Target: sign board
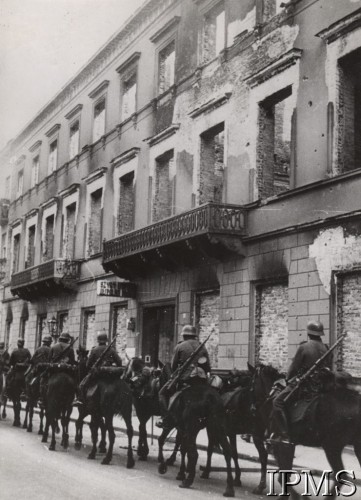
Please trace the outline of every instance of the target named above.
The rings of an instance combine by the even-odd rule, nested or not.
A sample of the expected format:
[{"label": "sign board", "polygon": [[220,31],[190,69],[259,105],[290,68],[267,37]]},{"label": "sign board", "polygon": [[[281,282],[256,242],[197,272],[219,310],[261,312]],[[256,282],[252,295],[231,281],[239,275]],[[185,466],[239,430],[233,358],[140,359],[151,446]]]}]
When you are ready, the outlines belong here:
[{"label": "sign board", "polygon": [[107,296],[123,298],[136,298],[136,283],[124,282],[106,281],[98,280],[97,283],[97,296]]}]

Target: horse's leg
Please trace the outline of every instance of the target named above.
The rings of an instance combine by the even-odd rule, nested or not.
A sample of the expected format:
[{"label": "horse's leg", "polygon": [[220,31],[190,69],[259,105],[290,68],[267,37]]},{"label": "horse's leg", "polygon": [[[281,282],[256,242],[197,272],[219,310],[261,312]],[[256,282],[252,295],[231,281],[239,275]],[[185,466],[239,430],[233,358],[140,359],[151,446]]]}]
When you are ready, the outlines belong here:
[{"label": "horse's leg", "polygon": [[146,425],[148,420],[148,416],[146,417],[142,417],[139,421],[139,436],[137,453],[140,461],[146,461],[149,453],[149,450],[147,440],[147,434]]},{"label": "horse's leg", "polygon": [[344,446],[344,444],[337,443],[333,442],[334,443],[328,443],[323,445],[324,450],[326,454],[327,459],[331,467],[333,480],[333,484],[331,492],[332,494],[331,499],[337,496],[336,490],[336,486],[338,486],[339,490],[342,485],[343,484],[336,480],[336,475],[338,471],[344,470],[344,467],[342,459],[342,453]]},{"label": "horse's leg", "polygon": [[210,475],[212,457],[215,444],[213,439],[213,435],[209,433],[207,428],[208,439],[207,456],[207,460],[206,465],[204,470],[200,476],[203,479],[208,479]]},{"label": "horse's leg", "polygon": [[223,496],[228,497],[233,497],[235,496],[231,461],[232,454],[231,447],[227,438],[227,436],[224,427],[219,428],[219,424],[218,427],[216,422],[215,424],[216,426],[213,432],[217,432],[218,436],[218,441],[222,448],[224,457],[226,462],[227,470],[227,484],[226,489]]},{"label": "horse's leg", "polygon": [[[108,450],[106,455],[103,459],[101,463],[104,465],[108,465],[111,461],[113,453],[113,449],[115,440],[115,434],[113,424],[113,415],[107,415],[105,418],[105,425],[108,432],[109,441]],[[128,433],[128,428],[127,431]]]},{"label": "horse's leg", "polygon": [[185,479],[186,475],[185,476],[186,468],[186,460],[187,446],[186,437],[182,431],[181,438],[181,444],[180,448],[181,454],[181,460],[180,469],[176,477],[177,480],[182,481]]},{"label": "horse's leg", "polygon": [[56,431],[57,419],[53,417],[51,420],[50,427],[51,425],[51,442],[49,447],[49,451],[55,451],[56,445],[56,440],[55,435],[56,437]]},{"label": "horse's leg", "polygon": [[69,409],[64,409],[61,414],[61,418],[62,434],[61,446],[65,449],[69,448],[68,447],[69,441],[68,426],[68,422],[70,418],[71,409],[69,413]]},{"label": "horse's leg", "polygon": [[126,426],[128,439],[127,460],[127,468],[129,469],[134,467],[135,463],[133,454],[132,443],[133,435],[134,433],[132,423],[132,408],[131,403],[129,409],[125,417],[123,413],[123,418],[125,422]]},{"label": "horse's leg", "polygon": [[164,459],[163,449],[166,439],[170,432],[170,429],[164,428],[161,434],[158,439],[158,464],[159,462],[158,468],[158,472],[161,474],[165,474],[167,471],[167,464]]},{"label": "horse's leg", "polygon": [[82,441],[83,434],[82,433],[85,415],[85,414],[81,407],[79,410],[78,418],[76,421],[75,425],[76,429],[75,436],[75,444],[74,446],[76,450],[80,450],[81,449]]},{"label": "horse's leg", "polygon": [[3,406],[2,417],[4,420],[7,416],[6,409],[7,403],[7,399],[4,395],[3,402]]},{"label": "horse's leg", "polygon": [[23,429],[27,429],[28,425],[28,421],[30,406],[29,401],[27,401],[25,408],[25,416],[22,427]]},{"label": "horse's leg", "polygon": [[40,412],[39,415],[40,421],[38,435],[43,435],[44,431],[44,427],[43,423],[44,417],[44,407],[40,408]]},{"label": "horse's leg", "polygon": [[101,418],[99,424],[100,424],[101,438],[98,449],[99,453],[105,453],[107,452],[106,443],[106,429],[105,425],[104,420],[105,419]]},{"label": "horse's leg", "polygon": [[359,463],[361,467],[361,436],[359,436],[358,439],[359,440],[354,443],[354,451],[357,458],[359,462]]},{"label": "horse's leg", "polygon": [[13,426],[18,427],[20,427],[21,424],[20,417],[21,406],[20,399],[17,399],[17,397],[14,397],[13,401],[13,405],[14,417]]},{"label": "horse's leg", "polygon": [[253,441],[256,448],[258,452],[261,466],[261,477],[259,485],[253,490],[253,493],[258,494],[262,494],[262,493],[266,487],[267,464],[268,454],[262,438],[258,435],[253,435]]},{"label": "horse's leg", "polygon": [[239,466],[238,456],[237,443],[237,436],[234,432],[232,434],[228,436],[231,450],[231,453],[235,468],[235,471],[234,486],[240,487],[242,485],[241,478],[241,470]]},{"label": "horse's leg", "polygon": [[95,459],[96,455],[97,447],[98,432],[99,422],[99,417],[92,416],[90,425],[92,441],[92,447],[91,451],[88,456],[88,459]]},{"label": "horse's leg", "polygon": [[176,434],[176,439],[174,448],[172,453],[168,459],[166,461],[166,465],[169,466],[173,466],[176,460],[177,454],[180,448],[180,443],[181,445],[180,438],[180,434],[178,431]]},{"label": "horse's leg", "polygon": [[[273,453],[278,465],[279,470],[292,470],[295,448],[295,446],[291,444],[290,445],[281,443],[273,443]],[[300,495],[296,492],[292,486],[289,486],[288,490],[290,493],[292,499],[296,500],[300,499]],[[278,482],[282,485],[282,479],[280,473],[278,477]],[[288,479],[290,475],[287,473],[286,479]]]},{"label": "horse's leg", "polygon": [[43,443],[47,443],[49,431],[49,420],[48,415],[45,415],[46,419],[44,432],[43,434],[42,441]]},{"label": "horse's leg", "polygon": [[28,403],[29,408],[29,412],[28,419],[29,417],[27,428],[27,432],[32,432],[33,428],[33,421],[34,405],[32,401],[30,399]]}]

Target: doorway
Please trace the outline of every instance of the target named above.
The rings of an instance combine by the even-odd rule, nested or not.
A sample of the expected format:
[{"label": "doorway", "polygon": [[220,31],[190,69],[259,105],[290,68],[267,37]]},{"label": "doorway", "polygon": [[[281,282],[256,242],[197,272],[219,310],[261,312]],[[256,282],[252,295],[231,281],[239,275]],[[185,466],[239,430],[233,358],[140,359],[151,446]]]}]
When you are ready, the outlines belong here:
[{"label": "doorway", "polygon": [[163,363],[170,362],[173,354],[175,333],[175,304],[166,304],[159,306],[147,306],[143,308],[143,318],[142,353],[142,357],[154,367],[160,360]]}]

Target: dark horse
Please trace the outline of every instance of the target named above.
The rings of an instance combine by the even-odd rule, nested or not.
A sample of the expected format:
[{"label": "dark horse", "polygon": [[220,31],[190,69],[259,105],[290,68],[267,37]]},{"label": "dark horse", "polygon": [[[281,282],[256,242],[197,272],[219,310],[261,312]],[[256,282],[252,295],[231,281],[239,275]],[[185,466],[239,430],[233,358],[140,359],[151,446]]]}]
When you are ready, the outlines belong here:
[{"label": "dark horse", "polygon": [[[0,419],[5,419],[7,415],[6,412],[7,399],[5,390],[6,384],[6,375],[4,372],[0,373]],[[3,406],[2,413],[1,410],[1,406]]]},{"label": "dark horse", "polygon": [[[304,418],[294,422],[292,418],[289,419],[290,434],[293,445],[278,443],[273,443],[273,452],[281,470],[292,470],[294,451],[296,444],[313,447],[322,447],[332,470],[335,474],[339,471],[344,469],[342,458],[342,452],[345,446],[352,445],[356,456],[361,466],[361,396],[347,387],[336,383],[335,374],[325,371],[328,380],[325,386],[329,388],[316,396],[314,412],[311,419]],[[269,419],[270,413],[269,405],[261,403],[269,400],[269,390],[275,380],[281,376],[274,368],[261,365],[255,369],[250,366],[254,379],[253,387],[255,400],[258,405],[260,418]],[[332,491],[333,498],[337,493],[336,488],[342,485],[334,478],[334,483]],[[289,488],[293,499],[301,498],[294,489]],[[290,409],[290,416],[296,403],[292,403]],[[332,384],[330,384],[330,377],[332,377]]]},{"label": "dark horse", "polygon": [[25,389],[25,372],[29,366],[22,363],[17,363],[8,374],[6,386],[6,390],[8,397],[13,403],[14,417],[13,426],[20,427],[21,423],[20,417],[21,409],[21,395]]},{"label": "dark horse", "polygon": [[115,439],[115,435],[113,423],[113,417],[120,414],[123,418],[127,429],[128,442],[127,459],[127,468],[133,468],[135,463],[134,460],[132,446],[133,431],[132,422],[132,394],[130,389],[124,380],[120,378],[120,368],[104,367],[99,369],[97,374],[94,374],[94,379],[92,384],[86,394],[86,406],[91,416],[91,421],[90,425],[92,438],[92,449],[88,457],[90,459],[95,459],[97,450],[98,430],[104,420],[105,429],[108,433],[109,443],[107,452],[101,463],[105,465],[110,464],[113,454],[113,450]]},{"label": "dark horse", "polygon": [[[227,438],[226,431],[225,413],[220,395],[214,388],[210,386],[203,380],[197,380],[195,379],[190,386],[185,389],[178,394],[170,408],[170,412],[176,424],[177,429],[181,436],[181,464],[177,479],[182,481],[179,487],[186,488],[190,488],[194,481],[198,456],[196,442],[197,436],[201,429],[206,428],[210,447],[221,446],[225,458],[227,469],[227,485],[224,494],[225,497],[234,497],[234,488],[231,464],[231,449]],[[166,472],[166,465],[163,461],[159,466],[161,472]],[[186,466],[186,458],[189,460]]]},{"label": "dark horse", "polygon": [[45,398],[45,407],[46,423],[44,432],[42,442],[46,443],[48,439],[49,427],[51,427],[52,435],[49,450],[54,451],[56,444],[55,436],[57,427],[57,423],[60,418],[62,430],[62,438],[61,445],[66,449],[69,444],[69,425],[76,385],[75,378],[75,373],[76,367],[70,365],[65,364],[61,365],[49,366],[50,375],[47,386]]},{"label": "dark horse", "polygon": [[[23,427],[27,429],[27,432],[32,432],[33,428],[33,420],[34,410],[37,406],[40,395],[40,370],[36,367],[25,374],[26,390],[27,404],[26,402],[25,417]],[[44,431],[44,424],[43,424],[45,412],[43,406],[41,406],[39,415],[40,417],[40,421],[38,434],[42,435]]]},{"label": "dark horse", "polygon": [[[147,423],[152,416],[160,416],[159,395],[160,390],[170,377],[171,371],[169,363],[165,364],[159,363],[159,368],[153,369],[147,368],[143,360],[136,357],[130,360],[125,372],[125,379],[132,389],[133,397],[133,402],[139,422],[139,436],[137,453],[140,461],[146,461],[149,454],[149,448],[147,440],[148,436],[146,427]],[[172,454],[166,461],[166,465],[174,465],[180,444],[177,436],[175,447]],[[166,438],[174,427],[164,429],[159,439],[164,444]],[[165,461],[161,453],[158,458],[159,463]],[[145,375],[144,371],[148,372]]]}]

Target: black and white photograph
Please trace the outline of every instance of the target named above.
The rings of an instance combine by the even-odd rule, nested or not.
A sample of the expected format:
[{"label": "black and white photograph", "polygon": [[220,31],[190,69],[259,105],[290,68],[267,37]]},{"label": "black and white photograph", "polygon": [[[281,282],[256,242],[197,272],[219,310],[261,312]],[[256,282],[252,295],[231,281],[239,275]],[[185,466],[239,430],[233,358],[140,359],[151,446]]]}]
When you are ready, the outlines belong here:
[{"label": "black and white photograph", "polygon": [[361,0],[0,0],[0,500],[213,500],[231,496],[240,500],[344,498],[361,499]]}]

